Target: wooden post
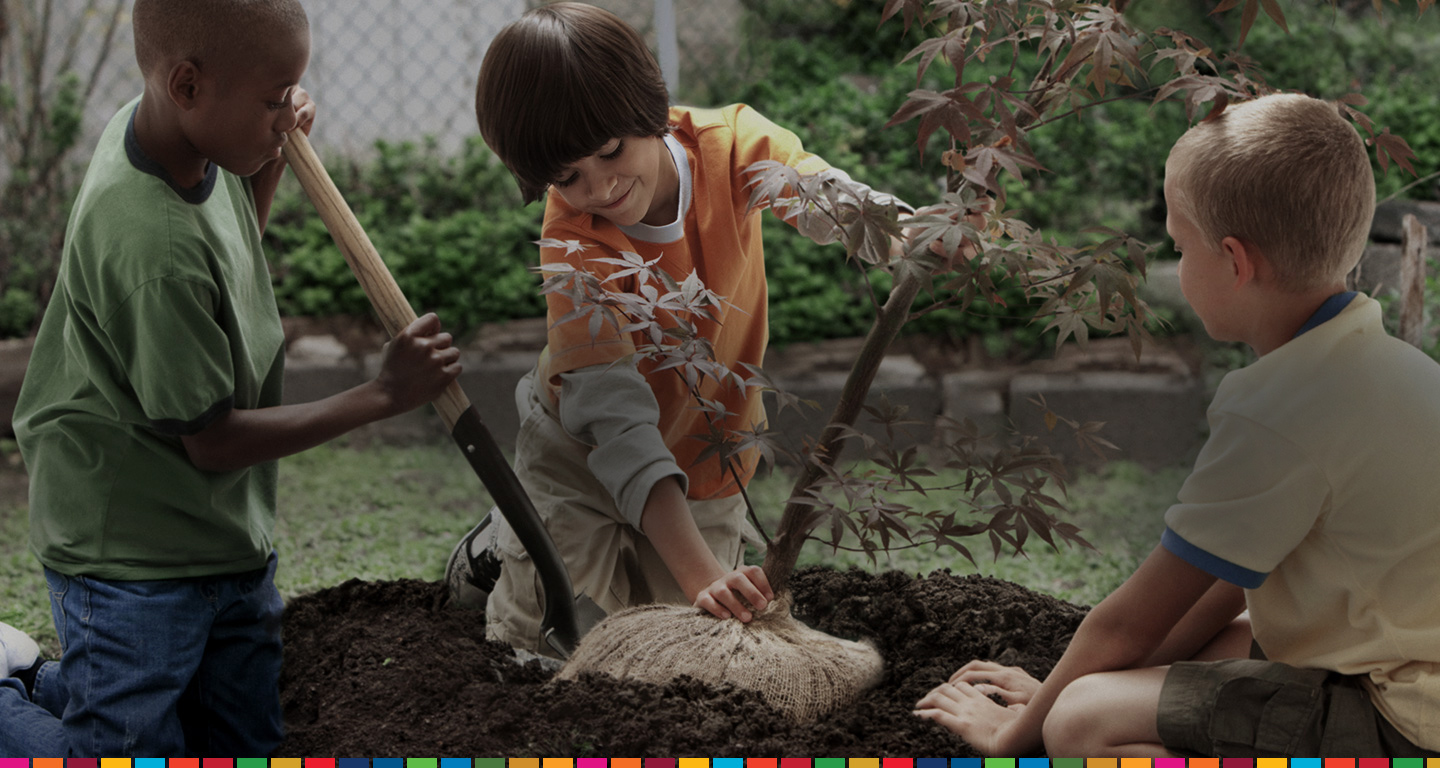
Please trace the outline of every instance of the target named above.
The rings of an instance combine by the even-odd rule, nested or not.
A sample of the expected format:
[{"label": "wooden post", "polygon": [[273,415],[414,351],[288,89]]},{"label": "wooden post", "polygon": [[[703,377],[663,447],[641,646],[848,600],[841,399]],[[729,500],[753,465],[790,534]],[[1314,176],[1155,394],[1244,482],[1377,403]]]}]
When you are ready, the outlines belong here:
[{"label": "wooden post", "polygon": [[1406,214],[1402,221],[1402,249],[1400,279],[1400,313],[1398,335],[1400,339],[1418,348],[1424,347],[1425,325],[1423,317],[1426,281],[1426,269],[1427,231],[1414,214]]}]

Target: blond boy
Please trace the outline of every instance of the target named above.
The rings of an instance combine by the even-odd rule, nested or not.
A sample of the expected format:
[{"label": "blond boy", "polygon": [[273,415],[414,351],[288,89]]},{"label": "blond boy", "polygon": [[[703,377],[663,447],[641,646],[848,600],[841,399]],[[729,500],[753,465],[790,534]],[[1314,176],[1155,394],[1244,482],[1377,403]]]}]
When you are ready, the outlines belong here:
[{"label": "blond boy", "polygon": [[1181,290],[1215,339],[1248,343],[1260,359],[1224,378],[1209,410],[1211,435],[1166,519],[1163,540],[1131,578],[1090,612],[1060,662],[1042,685],[1019,669],[974,660],[921,700],[916,713],[949,728],[987,754],[1024,755],[1044,747],[1050,756],[1436,756],[1440,746],[1440,525],[1440,365],[1383,332],[1377,301],[1345,290],[1345,278],[1362,254],[1373,212],[1374,182],[1364,144],[1332,104],[1298,95],[1273,95],[1236,106],[1184,134],[1166,165],[1167,227],[1181,255]]}]

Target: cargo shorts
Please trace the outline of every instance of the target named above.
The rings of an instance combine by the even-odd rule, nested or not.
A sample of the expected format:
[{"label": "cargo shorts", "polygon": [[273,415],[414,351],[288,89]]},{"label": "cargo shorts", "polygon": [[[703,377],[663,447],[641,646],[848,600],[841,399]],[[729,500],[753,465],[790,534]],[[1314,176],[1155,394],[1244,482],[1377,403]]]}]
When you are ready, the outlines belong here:
[{"label": "cargo shorts", "polygon": [[[687,597],[650,541],[627,521],[600,480],[589,469],[586,458],[591,448],[565,433],[552,404],[534,390],[534,370],[517,385],[517,404],[524,416],[517,440],[515,471],[552,538],[568,572],[574,593],[587,595],[608,614],[630,607],[654,602],[688,604]],[[502,564],[500,576],[486,603],[487,638],[550,657],[556,654],[542,638],[543,588],[535,565],[504,517],[498,518],[497,547]],[[710,500],[690,500],[689,505],[703,539],[722,567],[732,570],[743,564],[745,541],[759,539],[745,517],[747,509],[741,494]]]},{"label": "cargo shorts", "polygon": [[1383,717],[1373,704],[1359,678],[1321,669],[1299,668],[1261,658],[1202,662],[1179,662],[1172,665],[1163,683],[1156,722],[1162,743],[1170,752],[1187,757],[1436,757],[1440,754],[1418,748]]}]

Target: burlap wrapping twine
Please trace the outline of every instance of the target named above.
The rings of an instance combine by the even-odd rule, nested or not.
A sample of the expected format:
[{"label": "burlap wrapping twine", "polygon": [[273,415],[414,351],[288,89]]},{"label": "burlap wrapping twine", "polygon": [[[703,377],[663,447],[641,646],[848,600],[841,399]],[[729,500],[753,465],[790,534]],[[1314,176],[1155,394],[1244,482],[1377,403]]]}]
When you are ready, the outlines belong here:
[{"label": "burlap wrapping twine", "polygon": [[861,692],[879,682],[883,672],[883,659],[871,644],[840,639],[805,626],[791,615],[789,595],[781,595],[748,624],[735,619],[722,620],[691,606],[653,604],[627,609],[610,616],[589,631],[556,677],[569,681],[586,672],[599,672],[619,678],[662,684],[683,674],[710,684],[728,684],[758,692],[769,704],[800,722],[811,721],[852,700]]}]

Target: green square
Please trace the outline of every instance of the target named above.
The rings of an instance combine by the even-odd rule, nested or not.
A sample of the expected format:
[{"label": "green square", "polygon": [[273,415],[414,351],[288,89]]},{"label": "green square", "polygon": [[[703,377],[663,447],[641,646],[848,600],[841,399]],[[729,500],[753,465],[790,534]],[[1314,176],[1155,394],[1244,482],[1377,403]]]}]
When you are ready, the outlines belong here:
[{"label": "green square", "polygon": [[1051,758],[1051,768],[1084,768],[1085,758]]},{"label": "green square", "polygon": [[813,768],[846,768],[847,762],[846,758],[815,758],[813,762]]},{"label": "green square", "polygon": [[235,768],[268,768],[268,758],[237,758]]},{"label": "green square", "polygon": [[1424,768],[1424,758],[1392,758],[1391,763],[1391,768]]},{"label": "green square", "polygon": [[507,768],[506,762],[506,758],[475,758],[473,761],[473,768]]},{"label": "green square", "polygon": [[1016,768],[1016,758],[984,758],[984,768]]},{"label": "green square", "polygon": [[406,768],[438,768],[438,758],[406,758]]}]

